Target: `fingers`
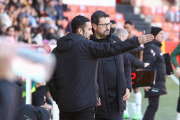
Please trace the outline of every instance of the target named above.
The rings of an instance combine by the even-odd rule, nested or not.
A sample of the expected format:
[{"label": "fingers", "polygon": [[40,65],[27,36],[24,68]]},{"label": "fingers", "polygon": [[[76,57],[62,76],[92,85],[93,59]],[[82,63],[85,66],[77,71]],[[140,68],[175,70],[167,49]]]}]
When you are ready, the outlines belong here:
[{"label": "fingers", "polygon": [[144,32],[143,30],[142,35],[145,35],[145,31]]},{"label": "fingers", "polygon": [[146,86],[148,87],[144,87],[144,90],[148,92],[150,88],[150,86]]},{"label": "fingers", "polygon": [[130,95],[131,94],[127,93],[123,96],[123,101],[127,101],[129,99]]}]

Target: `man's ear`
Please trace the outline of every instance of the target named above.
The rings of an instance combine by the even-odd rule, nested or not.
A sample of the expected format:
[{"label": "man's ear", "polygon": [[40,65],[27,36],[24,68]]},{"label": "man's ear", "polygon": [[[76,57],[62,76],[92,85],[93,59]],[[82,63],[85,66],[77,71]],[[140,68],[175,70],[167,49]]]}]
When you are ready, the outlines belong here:
[{"label": "man's ear", "polygon": [[78,28],[77,31],[78,34],[83,35],[83,31],[82,28]]},{"label": "man's ear", "polygon": [[97,30],[97,25],[93,23],[92,22],[92,26],[94,30]]}]

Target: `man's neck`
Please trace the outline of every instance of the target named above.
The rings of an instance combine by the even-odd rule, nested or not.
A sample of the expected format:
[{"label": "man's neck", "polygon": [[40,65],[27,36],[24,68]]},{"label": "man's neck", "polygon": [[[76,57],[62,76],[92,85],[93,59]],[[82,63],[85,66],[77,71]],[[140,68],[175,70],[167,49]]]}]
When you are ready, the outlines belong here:
[{"label": "man's neck", "polygon": [[129,38],[131,38],[135,35],[131,33],[133,32],[129,33],[128,39]]},{"label": "man's neck", "polygon": [[101,36],[96,33],[94,33],[94,36],[98,39],[102,39],[106,37],[102,36]]}]

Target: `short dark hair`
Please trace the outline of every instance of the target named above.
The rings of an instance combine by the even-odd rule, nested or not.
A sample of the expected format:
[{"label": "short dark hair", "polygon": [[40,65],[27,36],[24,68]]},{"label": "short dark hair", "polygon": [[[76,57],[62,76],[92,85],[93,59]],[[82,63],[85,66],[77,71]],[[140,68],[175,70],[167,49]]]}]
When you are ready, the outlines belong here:
[{"label": "short dark hair", "polygon": [[84,31],[84,28],[86,24],[86,22],[90,22],[90,21],[87,17],[79,15],[75,17],[74,17],[71,23],[72,33],[76,33],[78,28],[82,28]]},{"label": "short dark hair", "polygon": [[95,12],[94,12],[91,17],[91,22],[97,25],[99,22],[99,18],[104,17],[108,17],[110,16],[103,11],[99,10]]},{"label": "short dark hair", "polygon": [[131,21],[127,21],[129,20],[125,21],[125,24],[128,24],[133,25],[133,22]]},{"label": "short dark hair", "polygon": [[8,27],[6,31],[10,31],[8,30],[12,28],[15,29],[14,26],[9,26],[11,27]]},{"label": "short dark hair", "polygon": [[116,21],[114,20],[110,20],[110,23],[115,24],[116,24]]}]

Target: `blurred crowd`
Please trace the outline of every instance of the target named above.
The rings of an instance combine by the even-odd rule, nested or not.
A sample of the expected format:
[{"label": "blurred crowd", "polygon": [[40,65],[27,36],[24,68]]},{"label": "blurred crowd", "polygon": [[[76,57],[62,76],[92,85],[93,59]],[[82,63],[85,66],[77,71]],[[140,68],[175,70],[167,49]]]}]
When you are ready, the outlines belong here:
[{"label": "blurred crowd", "polygon": [[30,44],[56,44],[56,41],[67,33],[71,31],[70,29],[63,26],[63,22],[68,22],[68,18],[63,16],[63,11],[69,11],[66,4],[63,4],[62,0],[0,0],[0,35],[3,36],[8,36],[11,43],[16,43],[18,42]]},{"label": "blurred crowd", "polygon": [[175,23],[179,23],[180,21],[180,7],[179,10],[176,10],[173,6],[169,6],[169,7],[165,14],[164,15],[164,21],[169,22]]}]

